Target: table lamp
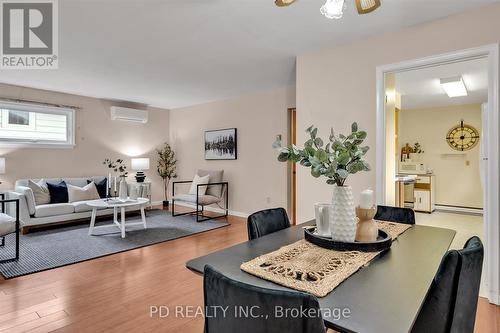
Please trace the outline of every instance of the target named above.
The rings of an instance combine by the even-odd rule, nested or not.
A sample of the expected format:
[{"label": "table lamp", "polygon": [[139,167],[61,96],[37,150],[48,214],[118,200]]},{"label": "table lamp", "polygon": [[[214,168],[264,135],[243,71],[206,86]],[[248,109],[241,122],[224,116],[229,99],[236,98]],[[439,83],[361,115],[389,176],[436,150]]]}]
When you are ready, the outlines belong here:
[{"label": "table lamp", "polygon": [[136,173],[135,177],[137,182],[140,183],[144,182],[144,181],[146,177],[143,171],[145,170],[149,170],[150,164],[150,159],[148,158],[132,158],[131,161],[131,166],[132,170],[136,171]]}]

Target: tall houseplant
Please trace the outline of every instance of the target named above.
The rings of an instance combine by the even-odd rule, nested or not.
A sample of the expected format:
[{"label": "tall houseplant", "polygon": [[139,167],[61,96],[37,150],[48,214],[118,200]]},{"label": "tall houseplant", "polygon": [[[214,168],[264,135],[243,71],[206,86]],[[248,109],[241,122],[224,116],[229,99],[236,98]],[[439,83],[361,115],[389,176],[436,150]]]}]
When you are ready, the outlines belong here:
[{"label": "tall houseplant", "polygon": [[159,175],[163,180],[165,201],[164,199],[163,204],[167,208],[169,204],[168,197],[168,187],[171,179],[177,177],[176,170],[176,165],[177,161],[175,157],[175,153],[169,144],[165,143],[163,147],[157,150],[158,159],[157,164],[157,171]]},{"label": "tall houseplant", "polygon": [[282,162],[290,161],[311,169],[311,175],[316,178],[327,177],[326,183],[333,186],[333,193],[331,219],[332,238],[341,241],[354,241],[356,230],[356,217],[351,187],[345,184],[349,175],[364,171],[369,171],[370,167],[364,158],[370,147],[362,145],[367,136],[366,132],[359,129],[357,123],[353,123],[351,127],[351,133],[347,135],[340,134],[336,135],[332,129],[327,143],[317,135],[319,130],[313,126],[309,127],[306,131],[309,135],[309,139],[303,144],[305,148],[301,149],[293,145],[288,147],[282,147],[278,140],[273,146],[279,149],[278,160]]}]

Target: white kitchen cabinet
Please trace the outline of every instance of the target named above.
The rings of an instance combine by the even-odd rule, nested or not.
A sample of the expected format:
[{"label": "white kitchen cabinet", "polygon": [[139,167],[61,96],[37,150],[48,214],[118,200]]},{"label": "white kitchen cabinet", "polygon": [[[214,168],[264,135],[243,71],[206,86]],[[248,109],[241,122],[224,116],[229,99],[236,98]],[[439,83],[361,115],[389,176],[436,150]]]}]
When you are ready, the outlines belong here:
[{"label": "white kitchen cabinet", "polygon": [[431,212],[431,194],[429,190],[414,189],[414,209],[415,211],[426,212]]},{"label": "white kitchen cabinet", "polygon": [[414,186],[414,210],[419,212],[423,212],[432,213],[435,209],[435,198],[434,175],[418,175],[416,182]]}]

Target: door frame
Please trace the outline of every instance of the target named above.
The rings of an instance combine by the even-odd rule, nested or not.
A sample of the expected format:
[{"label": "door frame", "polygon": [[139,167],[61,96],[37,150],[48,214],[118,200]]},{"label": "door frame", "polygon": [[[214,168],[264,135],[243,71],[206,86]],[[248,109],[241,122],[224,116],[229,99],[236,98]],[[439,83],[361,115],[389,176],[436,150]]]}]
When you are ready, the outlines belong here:
[{"label": "door frame", "polygon": [[[297,223],[296,209],[297,187],[296,167],[296,163],[288,162],[287,175],[288,180],[287,181],[288,186],[287,187],[287,197],[288,205],[287,203],[289,214],[291,215],[291,219],[292,225],[296,225]],[[296,145],[296,108],[287,108],[288,128],[288,145]]]},{"label": "door frame", "polygon": [[[376,69],[377,108],[376,123],[377,132],[376,147],[376,188],[377,204],[385,204],[386,184],[385,168],[386,164],[386,141],[385,134],[386,130],[385,113],[385,74],[400,72],[441,65],[449,63],[480,58],[487,58],[489,70],[488,105],[489,127],[482,129],[483,135],[486,136],[489,144],[486,157],[485,190],[484,207],[483,211],[485,243],[485,267],[488,298],[490,302],[498,305],[500,301],[500,236],[499,187],[500,179],[499,156],[499,119],[499,44],[492,44],[484,46],[457,51],[398,63],[379,66]],[[493,187],[489,184],[498,184]]]}]

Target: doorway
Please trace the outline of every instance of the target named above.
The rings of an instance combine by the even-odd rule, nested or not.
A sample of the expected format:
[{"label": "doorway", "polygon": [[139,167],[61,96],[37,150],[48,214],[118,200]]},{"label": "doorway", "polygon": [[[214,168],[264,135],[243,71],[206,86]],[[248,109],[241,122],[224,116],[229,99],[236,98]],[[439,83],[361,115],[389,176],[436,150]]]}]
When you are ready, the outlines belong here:
[{"label": "doorway", "polygon": [[[479,205],[476,201],[472,207],[461,207],[465,209],[481,205],[485,248],[484,291],[485,295],[492,303],[499,304],[499,277],[500,273],[499,256],[499,162],[498,151],[499,147],[498,84],[498,45],[491,45],[395,64],[377,67],[377,200],[379,204],[396,205],[404,205],[406,200],[401,200],[398,194],[406,189],[396,186],[397,175],[403,168],[411,174],[424,175],[418,187],[419,197],[411,195],[411,204],[419,210],[428,210],[428,214],[435,211],[436,188],[435,177],[425,162],[419,161],[423,156],[414,156],[415,152],[425,147],[415,147],[415,142],[403,142],[400,133],[405,110],[401,111],[401,95],[397,91],[397,75],[404,76],[413,71],[423,71],[436,72],[438,67],[475,60],[484,61],[488,73],[487,84],[487,104],[476,103],[474,110],[480,117],[489,119],[486,123],[481,122],[475,126],[481,128],[481,140],[488,144],[482,147],[481,154],[476,148],[477,158],[473,160],[477,167],[482,164],[481,176],[485,187],[479,190],[484,199]],[[446,165],[455,164],[469,167],[472,160],[471,154],[463,153],[462,149],[467,151],[479,143],[473,142],[463,145],[463,131],[468,131],[465,121],[455,114],[459,118],[442,139],[451,149],[455,146],[460,146],[457,153],[440,152],[439,159]],[[431,118],[423,128],[421,133],[428,133],[431,127],[441,122],[431,114]],[[439,81],[438,88],[452,77],[444,77]],[[431,150],[436,147],[432,143],[427,145]],[[432,162],[437,166],[438,162],[435,157]],[[394,121],[399,118],[397,129]],[[461,206],[454,203],[450,206]],[[412,118],[407,114],[407,120]],[[452,138],[457,133],[457,139]],[[442,177],[448,177],[445,172]],[[481,179],[476,179],[477,185]],[[453,132],[452,128],[459,129]],[[471,137],[476,136],[472,132]],[[452,185],[448,179],[448,184]]]}]

